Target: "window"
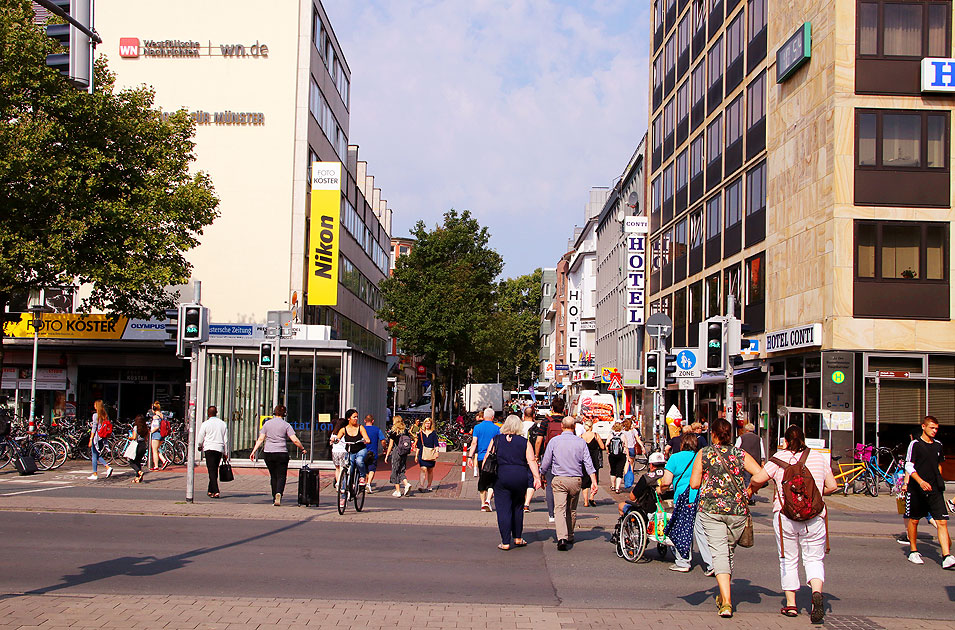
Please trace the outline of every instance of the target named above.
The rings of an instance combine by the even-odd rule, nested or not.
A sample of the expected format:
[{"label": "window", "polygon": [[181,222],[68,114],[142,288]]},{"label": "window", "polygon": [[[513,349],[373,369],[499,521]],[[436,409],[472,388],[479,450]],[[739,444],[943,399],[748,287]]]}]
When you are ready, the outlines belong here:
[{"label": "window", "polygon": [[721,198],[718,194],[706,202],[706,235],[708,241],[719,237],[721,228]]},{"label": "window", "polygon": [[661,209],[662,198],[661,195],[661,177],[659,176],[653,180],[651,188],[652,208],[652,213],[659,213]]},{"label": "window", "polygon": [[[674,133],[675,129],[675,110],[676,104],[675,99],[671,99],[666,104],[664,108],[664,138],[666,138],[669,143],[673,142],[671,137]],[[672,153],[673,148],[671,144],[667,153]]]},{"label": "window", "polygon": [[689,321],[692,323],[702,322],[704,318],[703,315],[704,310],[703,297],[703,282],[697,282],[689,286]]},{"label": "window", "polygon": [[857,56],[892,58],[948,57],[950,50],[951,3],[907,1],[906,3],[870,0],[858,3],[857,12],[858,31],[857,42]]},{"label": "window", "polygon": [[708,51],[707,61],[709,77],[708,87],[712,89],[717,85],[718,81],[722,78],[723,72],[723,40],[721,36]]},{"label": "window", "polygon": [[720,159],[722,152],[722,114],[720,114],[709,124],[706,131],[707,143],[708,164],[712,164]]},{"label": "window", "polygon": [[677,36],[678,40],[678,56],[681,58],[689,53],[691,37],[691,26],[690,13],[688,12],[680,22],[678,26],[678,32]]},{"label": "window", "polygon": [[343,131],[334,116],[314,77],[310,78],[309,102],[309,111],[319,124],[329,142],[335,149],[339,156],[344,161],[347,157],[347,140]]},{"label": "window", "polygon": [[746,304],[749,305],[761,304],[765,302],[765,283],[764,254],[760,253],[759,255],[748,260],[746,264],[747,268],[746,299]]},{"label": "window", "polygon": [[318,10],[313,8],[313,23],[312,40],[314,45],[324,60],[325,57],[328,38],[327,32]]},{"label": "window", "polygon": [[671,203],[674,192],[673,184],[674,180],[673,174],[674,166],[671,162],[664,170],[662,175],[663,181],[662,185],[663,187],[663,198],[665,204]]},{"label": "window", "polygon": [[689,102],[690,82],[686,81],[678,88],[676,100],[676,119],[679,124],[683,124],[689,115]]},{"label": "window", "polygon": [[673,76],[675,72],[676,64],[677,37],[671,36],[667,41],[665,47],[665,57],[667,85],[666,90],[672,89],[673,83]]},{"label": "window", "polygon": [[692,87],[692,93],[693,105],[695,106],[703,103],[705,96],[705,70],[703,65],[701,62],[693,69],[691,77]]},{"label": "window", "polygon": [[683,345],[686,339],[682,337],[685,334],[685,327],[687,323],[687,314],[686,291],[682,290],[673,293],[673,305],[674,315],[673,324],[675,329],[681,332],[673,331],[682,338],[673,340],[678,344]]},{"label": "window", "polygon": [[742,81],[743,75],[743,66],[744,12],[741,11],[727,28],[726,35],[726,81],[727,93],[734,88]]},{"label": "window", "polygon": [[749,41],[753,42],[757,36],[765,31],[767,23],[766,10],[766,0],[751,0],[749,3]]},{"label": "window", "polygon": [[703,172],[705,156],[704,151],[704,136],[701,134],[691,142],[690,151],[690,175],[691,179],[701,176]]},{"label": "window", "polygon": [[679,259],[686,255],[688,242],[687,241],[687,221],[684,219],[676,224],[674,229],[673,258],[675,259]]},{"label": "window", "polygon": [[743,129],[743,95],[741,94],[729,104],[726,109],[726,162],[725,169],[727,174],[734,172],[742,165],[743,159],[742,143]]},{"label": "window", "polygon": [[688,180],[688,154],[687,150],[683,150],[677,157],[675,161],[675,189],[679,191],[686,188]]},{"label": "window", "polygon": [[654,109],[658,108],[662,102],[664,75],[664,56],[661,52],[655,59],[653,65],[653,101],[652,105]]},{"label": "window", "polygon": [[653,122],[653,169],[658,168],[662,160],[663,127],[663,119],[662,114],[656,117]]},{"label": "window", "polygon": [[726,198],[725,209],[725,225],[727,229],[740,223],[742,218],[742,179],[740,178],[728,185],[725,191]]},{"label": "window", "polygon": [[660,30],[664,28],[665,5],[663,0],[657,0],[654,7],[654,22],[655,30]]},{"label": "window", "polygon": [[741,266],[738,264],[723,270],[724,307],[728,315],[729,299],[731,296],[734,301],[734,309],[736,316],[739,316],[742,303],[742,289]]},{"label": "window", "polygon": [[704,231],[703,214],[701,210],[692,214],[689,221],[689,233],[690,249],[696,249],[702,247],[704,239]]},{"label": "window", "polygon": [[765,115],[765,88],[766,76],[764,71],[747,87],[747,129],[751,129],[760,121],[764,119]]},{"label": "window", "polygon": [[714,316],[721,315],[720,274],[715,274],[706,278],[706,301],[707,305],[706,314],[707,318]]},{"label": "window", "polygon": [[948,165],[947,152],[949,141],[948,113],[911,110],[856,110],[856,163],[858,167],[892,170],[906,169],[927,170],[947,170]]},{"label": "window", "polygon": [[746,198],[747,204],[747,208],[746,212],[747,216],[751,215],[766,209],[766,164],[764,162],[752,169],[747,174],[747,193]]}]

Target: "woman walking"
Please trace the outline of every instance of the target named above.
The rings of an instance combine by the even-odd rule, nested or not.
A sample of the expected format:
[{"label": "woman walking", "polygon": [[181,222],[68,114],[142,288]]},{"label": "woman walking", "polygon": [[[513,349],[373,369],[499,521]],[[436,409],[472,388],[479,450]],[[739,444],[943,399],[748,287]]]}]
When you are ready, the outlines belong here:
[{"label": "woman walking", "polygon": [[697,518],[701,521],[712,558],[719,589],[717,604],[719,617],[732,618],[731,580],[735,547],[747,523],[748,509],[748,496],[742,486],[742,474],[744,469],[754,475],[760,471],[760,466],[750,455],[731,445],[732,428],[729,422],[721,418],[711,424],[713,444],[702,449],[694,461],[689,488],[699,489]]},{"label": "woman walking", "polygon": [[[410,483],[407,479],[406,471],[407,465],[407,459],[411,449],[412,440],[405,426],[403,419],[399,416],[395,416],[390,430],[388,434],[389,439],[385,456],[385,460],[391,462],[391,471],[390,482],[394,484],[395,490],[392,496],[399,497],[407,494],[410,488]],[[404,493],[399,488],[400,484],[404,484]]]},{"label": "woman walking", "polygon": [[[580,437],[587,443],[588,450],[593,464],[595,468],[595,475],[599,485],[599,476],[603,463],[603,456],[602,452],[605,448],[603,441],[593,430],[593,419],[588,419],[583,422],[584,430]],[[585,507],[597,504],[589,499],[589,493],[582,493]],[[583,476],[583,482],[589,484],[589,476]],[[589,485],[582,485],[582,490],[589,487]]]},{"label": "woman walking", "polygon": [[146,437],[148,436],[148,428],[146,424],[144,416],[141,414],[135,417],[128,437],[129,441],[136,443],[136,453],[135,457],[128,460],[129,464],[136,476],[132,481],[134,483],[141,483],[144,477],[143,468],[144,462],[143,460],[147,451]]},{"label": "woman walking", "polygon": [[250,454],[250,460],[255,460],[257,451],[264,443],[263,458],[270,473],[270,483],[274,506],[280,506],[285,489],[290,458],[286,441],[287,437],[305,456],[306,450],[290,425],[285,419],[287,408],[283,405],[277,405],[273,411],[273,417],[263,423],[259,436]]},{"label": "woman walking", "polygon": [[94,402],[94,413],[91,420],[91,431],[89,445],[91,452],[92,474],[86,478],[92,480],[98,480],[98,472],[97,474],[98,463],[107,467],[106,478],[112,475],[113,470],[102,456],[100,455],[103,444],[105,440],[99,436],[99,430],[101,425],[109,421],[108,414],[102,400],[99,399]]},{"label": "woman walking", "polygon": [[[663,475],[657,487],[658,494],[662,494],[669,489],[673,488],[675,504],[697,515],[697,507],[698,491],[690,488],[693,464],[696,458],[699,442],[696,435],[688,432],[681,435],[681,449],[669,457]],[[714,573],[713,562],[701,520],[695,515],[692,530],[692,536],[689,541],[689,553],[684,557],[677,546],[674,546],[675,562],[669,570],[685,573],[691,571],[693,542],[694,537],[705,566],[704,575],[711,577]],[[679,500],[684,493],[688,493],[685,503]]]},{"label": "woman walking", "polygon": [[780,556],[780,578],[785,597],[785,605],[779,610],[782,615],[793,617],[798,616],[795,595],[800,586],[798,570],[801,557],[806,579],[812,591],[810,619],[813,624],[823,623],[824,605],[822,590],[825,578],[824,559],[828,544],[826,510],[824,504],[820,513],[806,520],[798,521],[790,519],[783,512],[783,478],[787,469],[794,464],[800,463],[808,469],[820,496],[830,494],[836,490],[837,485],[826,454],[810,450],[805,444],[805,437],[801,427],[792,424],[785,432],[784,445],[766,464],[763,470],[753,476],[748,491],[749,497],[771,478],[775,484],[773,511],[773,524]]},{"label": "woman walking", "polygon": [[155,401],[149,413],[150,427],[150,446],[152,458],[150,471],[156,471],[164,469],[169,465],[168,459],[159,451],[163,440],[160,429],[163,418],[160,402]]},{"label": "woman walking", "polygon": [[494,498],[501,541],[497,548],[507,551],[513,547],[521,547],[527,544],[522,537],[524,512],[524,500],[528,485],[528,479],[531,478],[535,489],[539,489],[541,485],[540,474],[535,456],[527,439],[521,436],[522,424],[520,418],[510,414],[501,427],[501,434],[494,438],[489,448],[489,453],[497,452],[498,470],[497,479],[494,484]]},{"label": "woman walking", "polygon": [[433,420],[429,417],[423,421],[417,440],[417,461],[420,469],[419,492],[432,492],[434,469],[437,457],[438,438],[434,428]]},{"label": "woman walking", "polygon": [[610,438],[607,443],[608,457],[608,463],[610,470],[610,476],[611,490],[616,493],[619,493],[625,472],[625,467],[628,458],[623,433],[623,423],[617,422],[612,427]]}]

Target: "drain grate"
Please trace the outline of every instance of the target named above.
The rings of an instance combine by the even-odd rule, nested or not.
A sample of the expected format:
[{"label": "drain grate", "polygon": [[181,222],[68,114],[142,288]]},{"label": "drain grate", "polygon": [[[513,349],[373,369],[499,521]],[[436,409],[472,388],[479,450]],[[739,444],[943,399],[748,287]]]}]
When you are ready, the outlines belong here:
[{"label": "drain grate", "polygon": [[838,630],[885,630],[884,627],[866,617],[857,616],[835,615],[827,615],[824,622],[825,627]]}]

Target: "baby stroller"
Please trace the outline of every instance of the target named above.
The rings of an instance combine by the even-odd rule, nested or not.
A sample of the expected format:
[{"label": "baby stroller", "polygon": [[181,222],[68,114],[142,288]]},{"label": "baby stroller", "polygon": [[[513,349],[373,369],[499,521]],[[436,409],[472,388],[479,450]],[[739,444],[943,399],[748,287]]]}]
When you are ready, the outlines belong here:
[{"label": "baby stroller", "polygon": [[656,492],[656,486],[648,483],[645,477],[641,477],[635,485],[633,491],[636,500],[630,503],[630,507],[617,522],[611,540],[614,544],[617,555],[631,562],[637,562],[642,558],[650,541],[656,541],[658,554],[665,559],[668,547],[673,545],[664,534],[670,515],[664,508]]}]

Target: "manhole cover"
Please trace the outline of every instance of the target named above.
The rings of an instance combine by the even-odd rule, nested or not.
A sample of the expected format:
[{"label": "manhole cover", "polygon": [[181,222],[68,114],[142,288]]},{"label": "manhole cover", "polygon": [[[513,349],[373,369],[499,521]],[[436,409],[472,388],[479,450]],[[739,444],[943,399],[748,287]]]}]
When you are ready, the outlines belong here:
[{"label": "manhole cover", "polygon": [[826,627],[841,630],[884,630],[884,627],[866,617],[854,616],[841,616],[827,615],[824,622]]}]

